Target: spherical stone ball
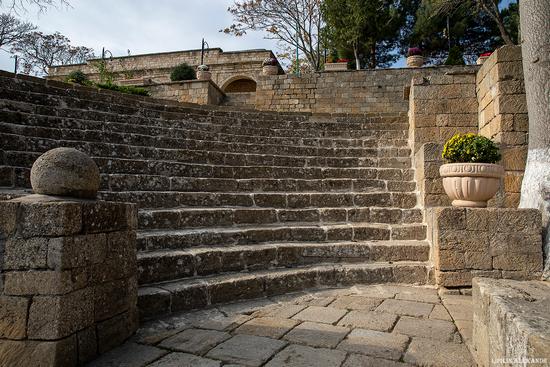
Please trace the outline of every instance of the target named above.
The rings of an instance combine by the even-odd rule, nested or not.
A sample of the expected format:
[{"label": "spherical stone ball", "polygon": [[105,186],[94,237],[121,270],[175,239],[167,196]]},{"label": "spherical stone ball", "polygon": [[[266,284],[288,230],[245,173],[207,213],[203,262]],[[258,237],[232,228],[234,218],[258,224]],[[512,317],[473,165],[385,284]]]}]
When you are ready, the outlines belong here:
[{"label": "spherical stone ball", "polygon": [[93,160],[86,154],[75,149],[62,147],[50,150],[39,157],[32,166],[30,178],[32,188],[36,194],[92,199],[95,198],[100,185],[100,180],[99,169]]}]

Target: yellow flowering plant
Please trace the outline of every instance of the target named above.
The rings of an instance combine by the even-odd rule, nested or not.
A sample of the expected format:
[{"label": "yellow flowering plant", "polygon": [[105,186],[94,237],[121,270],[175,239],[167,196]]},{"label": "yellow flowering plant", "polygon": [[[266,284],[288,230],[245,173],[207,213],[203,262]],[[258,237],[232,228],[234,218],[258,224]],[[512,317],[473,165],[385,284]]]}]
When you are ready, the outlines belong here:
[{"label": "yellow flowering plant", "polygon": [[443,150],[442,157],[450,163],[496,163],[501,159],[501,155],[499,151],[499,147],[491,140],[483,136],[470,133],[465,134],[457,134],[447,141]]}]

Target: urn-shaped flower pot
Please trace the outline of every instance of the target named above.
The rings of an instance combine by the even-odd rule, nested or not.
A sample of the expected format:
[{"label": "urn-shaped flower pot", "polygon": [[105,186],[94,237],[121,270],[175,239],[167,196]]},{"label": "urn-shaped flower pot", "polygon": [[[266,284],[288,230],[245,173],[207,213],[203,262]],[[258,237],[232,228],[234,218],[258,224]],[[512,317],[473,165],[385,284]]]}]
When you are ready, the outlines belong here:
[{"label": "urn-shaped flower pot", "polygon": [[498,164],[478,163],[451,163],[440,166],[440,174],[443,179],[443,186],[446,193],[452,201],[452,206],[465,207],[486,207],[488,202],[497,192],[500,186],[500,181],[504,174],[504,168]]},{"label": "urn-shaped flower pot", "polygon": [[452,201],[452,206],[465,207],[486,207],[488,202],[499,190],[501,179],[504,175],[504,168],[496,163],[501,157],[498,146],[488,138],[474,134],[457,134],[447,141],[443,150],[442,157],[451,163],[440,166],[440,174],[443,180],[443,186],[446,193]]},{"label": "urn-shaped flower pot", "polygon": [[278,75],[279,71],[279,70],[278,66],[270,65],[264,65],[262,68],[263,74],[266,75]]},{"label": "urn-shaped flower pot", "polygon": [[407,66],[411,68],[419,68],[423,66],[424,64],[424,57],[421,55],[413,55],[407,57],[406,62]]}]

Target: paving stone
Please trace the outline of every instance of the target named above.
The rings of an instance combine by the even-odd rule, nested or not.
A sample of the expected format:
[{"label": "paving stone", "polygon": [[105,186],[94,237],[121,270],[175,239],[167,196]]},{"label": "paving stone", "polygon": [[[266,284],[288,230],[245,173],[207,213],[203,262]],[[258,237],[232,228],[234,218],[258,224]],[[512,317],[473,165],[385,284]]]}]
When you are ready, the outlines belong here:
[{"label": "paving stone", "polygon": [[419,317],[428,317],[432,310],[434,306],[433,304],[411,301],[391,299],[387,299],[382,302],[382,304],[376,308],[376,311],[382,312],[386,312],[399,315]]},{"label": "paving stone", "polygon": [[206,310],[208,311],[201,312],[201,311],[187,315],[188,318],[193,325],[198,328],[222,331],[230,331],[236,328],[251,319],[251,317],[247,315],[237,314],[233,314],[225,315],[217,310]]},{"label": "paving stone", "polygon": [[334,324],[344,316],[347,312],[346,310],[336,309],[336,308],[313,306],[311,306],[292,317],[295,319],[303,321],[308,321],[317,322],[321,323]]},{"label": "paving stone", "polygon": [[453,319],[454,320],[464,320],[468,321],[473,319],[473,308],[471,303],[469,304],[464,303],[459,305],[455,304],[445,304],[445,306]]},{"label": "paving stone", "polygon": [[429,303],[440,303],[441,301],[438,294],[436,289],[432,289],[416,287],[411,287],[411,288],[403,290],[396,294],[395,299],[415,301]]},{"label": "paving stone", "polygon": [[430,319],[423,319],[408,317],[401,317],[395,327],[394,332],[408,335],[435,339],[442,341],[451,341],[456,330],[455,325],[451,322],[442,320]]},{"label": "paving stone", "polygon": [[414,367],[413,365],[396,361],[389,360],[372,357],[364,355],[356,354],[351,354],[343,365],[342,367]]},{"label": "paving stone", "polygon": [[329,305],[333,308],[338,308],[354,310],[365,310],[369,311],[373,310],[382,303],[383,299],[378,299],[361,296],[340,296],[336,300]]},{"label": "paving stone", "polygon": [[281,337],[295,326],[301,322],[295,320],[280,318],[264,317],[266,318],[254,318],[237,328],[235,332],[239,334],[248,334],[252,335],[270,337],[276,339]]},{"label": "paving stone", "polygon": [[302,305],[285,304],[281,305],[268,306],[257,311],[252,314],[253,317],[265,317],[286,318],[290,318],[298,313],[308,306]]},{"label": "paving stone", "polygon": [[473,297],[464,295],[446,294],[442,294],[441,296],[442,302],[443,304],[448,305],[456,305],[471,304],[472,302],[472,298]]},{"label": "paving stone", "polygon": [[436,319],[448,321],[452,321],[452,319],[447,310],[443,305],[435,305],[432,311],[429,316],[430,319]]},{"label": "paving stone", "polygon": [[342,350],[386,359],[399,360],[402,354],[406,349],[409,338],[408,336],[392,333],[387,333],[378,331],[362,329],[355,329],[339,344],[337,348]]},{"label": "paving stone", "polygon": [[268,299],[256,299],[256,300],[234,303],[228,304],[218,307],[219,310],[226,314],[250,314],[264,307],[273,305],[277,304],[273,301]]},{"label": "paving stone", "polygon": [[297,344],[305,344],[314,347],[335,348],[345,337],[350,332],[349,328],[318,323],[304,322],[296,327],[283,337],[284,339]]},{"label": "paving stone", "polygon": [[454,367],[471,367],[476,366],[468,349],[465,344],[451,343],[444,342],[431,339],[417,338],[413,338],[403,359],[405,362],[423,366]]},{"label": "paving stone", "polygon": [[313,348],[305,346],[294,345],[290,345],[275,356],[265,367],[309,367],[313,366],[318,367],[329,367],[340,366],[346,357],[346,353],[341,351],[321,348]]},{"label": "paving stone", "polygon": [[473,322],[472,320],[466,321],[468,320],[456,320],[455,323],[458,330],[463,340],[467,343],[471,342],[473,334]]},{"label": "paving stone", "polygon": [[355,294],[373,298],[393,298],[400,291],[404,289],[404,287],[393,285],[373,285],[367,286],[363,285],[359,285],[353,287]]},{"label": "paving stone", "polygon": [[241,364],[245,366],[256,367],[261,365],[267,361],[272,356],[284,347],[288,343],[264,337],[245,335],[236,335],[208,352],[207,357],[231,363]]},{"label": "paving stone", "polygon": [[215,346],[231,337],[228,333],[210,330],[192,329],[188,329],[167,339],[160,343],[159,346],[169,349],[179,351],[202,355]]},{"label": "paving stone", "polygon": [[154,347],[132,343],[127,343],[104,354],[94,361],[87,365],[87,367],[143,367],[147,365],[168,353],[168,351]]},{"label": "paving stone", "polygon": [[340,326],[346,326],[356,328],[362,328],[381,331],[390,331],[398,318],[398,315],[373,311],[351,311],[337,324]]},{"label": "paving stone", "polygon": [[146,367],[217,367],[221,366],[221,362],[199,357],[191,354],[181,353],[171,353]]}]

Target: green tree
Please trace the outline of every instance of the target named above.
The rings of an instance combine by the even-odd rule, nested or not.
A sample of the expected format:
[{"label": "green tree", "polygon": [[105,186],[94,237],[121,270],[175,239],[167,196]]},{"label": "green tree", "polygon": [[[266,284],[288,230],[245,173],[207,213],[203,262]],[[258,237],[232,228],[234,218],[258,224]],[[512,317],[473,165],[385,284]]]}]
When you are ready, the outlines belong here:
[{"label": "green tree", "polygon": [[322,12],[326,25],[324,32],[326,42],[331,48],[338,49],[343,57],[349,49],[352,53],[358,70],[363,61],[371,68],[387,65],[396,59],[397,55],[393,54],[399,39],[401,29],[405,24],[406,20],[404,8],[410,1],[388,0],[324,0],[322,7]]}]

